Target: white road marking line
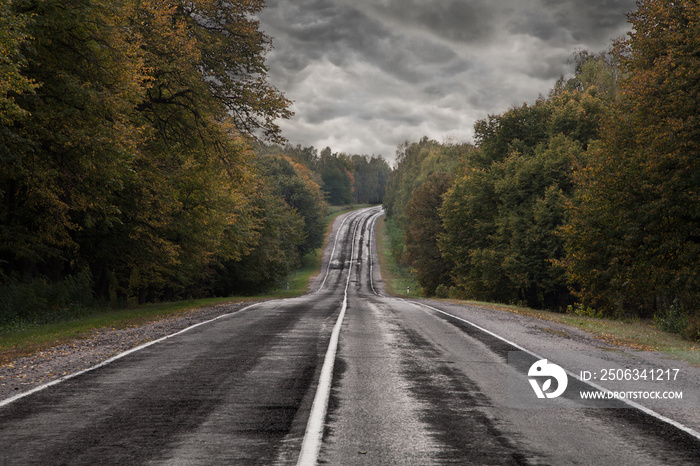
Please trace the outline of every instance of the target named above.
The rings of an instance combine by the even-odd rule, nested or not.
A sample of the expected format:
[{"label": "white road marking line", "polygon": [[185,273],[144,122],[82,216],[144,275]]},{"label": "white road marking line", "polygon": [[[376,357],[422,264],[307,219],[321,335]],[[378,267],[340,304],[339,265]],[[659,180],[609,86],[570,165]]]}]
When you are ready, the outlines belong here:
[{"label": "white road marking line", "polygon": [[334,326],[321,371],[317,388],[312,405],[297,464],[299,466],[316,465],[321,448],[324,426],[332,381],[332,376],[337,349],[340,331],[347,307],[348,291],[354,261],[355,249],[355,238],[361,222],[359,220],[352,235],[352,248],[350,264],[341,311]]},{"label": "white road marking line", "polygon": [[371,231],[370,234],[371,242],[369,245],[370,270],[369,272],[371,289],[375,295],[379,296],[379,294],[376,290],[374,286],[373,279],[373,262],[374,262],[372,253],[371,248],[371,244],[375,244],[375,252],[377,249],[375,234],[375,226],[376,222],[384,213],[383,208],[373,219],[371,227]]},{"label": "white road marking line", "polygon": [[[167,335],[158,339],[140,345],[111,357],[93,366],[83,370],[63,376],[57,379],[42,385],[36,387],[28,391],[20,393],[9,398],[0,401],[0,408],[20,399],[30,395],[44,390],[50,387],[83,374],[97,369],[107,365],[130,354],[141,350],[155,344],[189,331],[195,328],[212,322],[231,315],[238,314],[262,303],[262,302],[249,305],[237,311],[221,315],[209,320],[195,324],[172,334]],[[264,303],[269,303],[272,301],[267,301]]]},{"label": "white road marking line", "polygon": [[[521,351],[525,352],[538,359],[545,359],[544,357],[524,348],[521,346],[474,323],[462,318],[441,310],[429,305],[415,301],[411,301],[398,298],[403,301],[427,308],[467,324],[512,346]],[[700,433],[678,422],[637,403],[624,398],[618,399],[631,407],[639,410],[694,437],[700,440]],[[568,370],[564,369],[567,374],[575,379],[596,389],[605,393],[609,393],[609,390],[592,382],[582,380],[579,376]]]},{"label": "white road marking line", "polygon": [[337,231],[335,236],[333,248],[330,255],[328,264],[326,269],[326,273],[323,281],[319,287],[314,293],[315,294],[322,290],[329,275],[330,269],[337,244],[338,238],[344,224],[351,216],[349,213],[343,220]]}]

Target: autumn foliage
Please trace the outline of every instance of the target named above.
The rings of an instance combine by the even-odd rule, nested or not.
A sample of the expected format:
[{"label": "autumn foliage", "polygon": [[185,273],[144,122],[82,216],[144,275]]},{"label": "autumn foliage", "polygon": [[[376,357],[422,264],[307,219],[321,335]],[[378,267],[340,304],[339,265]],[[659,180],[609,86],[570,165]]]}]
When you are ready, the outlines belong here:
[{"label": "autumn foliage", "polygon": [[585,302],[612,312],[623,310],[636,313],[650,314],[675,302],[689,311],[696,310],[700,294],[700,131],[700,53],[700,6],[695,1],[646,1],[629,18],[635,30],[627,40],[617,43],[615,50],[621,64],[620,94],[603,124],[601,138],[579,166],[574,178],[578,187],[571,209],[571,220],[565,232],[569,254],[566,264],[572,281],[577,284],[577,292]]},{"label": "autumn foliage", "polygon": [[[74,283],[87,284],[88,293],[99,299],[141,301],[210,294],[224,264],[238,264],[262,249],[284,243],[285,252],[277,258],[288,262],[250,287],[267,287],[298,262],[299,254],[318,243],[318,221],[307,221],[288,196],[276,189],[277,175],[266,169],[251,147],[253,137],[281,140],[275,119],[289,117],[289,101],[266,80],[265,54],[271,46],[254,16],[264,5],[262,1],[199,0],[195,1],[133,0],[106,2],[91,0],[3,0],[0,4],[0,72],[0,284],[3,290],[19,290],[21,285]],[[292,188],[316,195],[318,213],[324,210],[319,188],[292,167],[287,170],[299,181]],[[9,307],[1,319],[22,318]],[[238,274],[254,275],[250,269]]]},{"label": "autumn foliage", "polygon": [[[700,295],[700,73],[700,7],[696,1],[645,0],[629,18],[633,31],[604,54],[576,53],[576,75],[559,81],[547,97],[486,118],[475,124],[476,150],[463,154],[459,167],[449,172],[449,187],[437,189],[428,169],[401,157],[388,183],[386,211],[405,232],[405,251],[399,251],[418,275],[428,293],[433,293],[438,282],[454,296],[510,302],[559,309],[593,309],[596,315],[654,317],[658,323],[672,318],[676,329],[698,318]],[[421,267],[432,262],[449,267]],[[426,245],[438,244],[437,250]]]}]

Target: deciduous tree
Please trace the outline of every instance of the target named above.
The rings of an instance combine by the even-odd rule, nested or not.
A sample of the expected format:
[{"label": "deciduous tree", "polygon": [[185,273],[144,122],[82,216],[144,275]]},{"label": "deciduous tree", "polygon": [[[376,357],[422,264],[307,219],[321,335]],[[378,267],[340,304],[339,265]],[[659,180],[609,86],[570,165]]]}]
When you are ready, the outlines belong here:
[{"label": "deciduous tree", "polygon": [[638,3],[638,10],[629,16],[634,31],[617,44],[616,52],[622,66],[619,100],[614,112],[604,125],[603,136],[577,172],[578,191],[572,207],[572,220],[567,232],[569,273],[572,280],[580,285],[583,300],[612,312],[639,312],[648,314],[661,304],[678,300],[688,309],[696,309],[700,290],[700,161],[700,120],[698,114],[700,90],[700,6],[696,1],[646,0]]}]

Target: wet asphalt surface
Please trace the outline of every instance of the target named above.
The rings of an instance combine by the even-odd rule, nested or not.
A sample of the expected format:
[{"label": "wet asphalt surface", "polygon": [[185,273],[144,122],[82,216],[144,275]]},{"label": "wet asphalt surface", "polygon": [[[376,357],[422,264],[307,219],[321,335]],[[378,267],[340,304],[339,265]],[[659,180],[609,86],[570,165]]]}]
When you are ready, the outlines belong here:
[{"label": "wet asphalt surface", "polygon": [[[576,406],[568,401],[549,409],[514,407],[508,398],[508,384],[518,372],[506,363],[509,345],[414,303],[384,296],[374,251],[373,226],[380,209],[375,208],[352,212],[336,222],[324,263],[329,264],[315,284],[317,291],[299,298],[259,303],[133,353],[111,363],[0,407],[0,464],[296,464],[332,329],[338,317],[349,272],[348,305],[341,331],[319,463],[337,465],[434,464],[700,464],[700,442],[691,436],[631,408],[603,409]],[[331,257],[336,231],[338,241]],[[354,237],[355,259],[351,260]]]}]

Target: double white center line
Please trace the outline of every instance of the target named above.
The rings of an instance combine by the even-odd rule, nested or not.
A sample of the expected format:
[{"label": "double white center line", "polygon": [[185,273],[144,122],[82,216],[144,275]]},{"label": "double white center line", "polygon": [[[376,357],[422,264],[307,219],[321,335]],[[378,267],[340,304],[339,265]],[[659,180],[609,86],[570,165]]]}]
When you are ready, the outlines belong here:
[{"label": "double white center line", "polygon": [[[341,310],[332,332],[328,348],[321,371],[317,390],[314,398],[297,465],[302,466],[316,465],[322,442],[323,432],[332,381],[332,376],[341,326],[346,312],[348,299],[348,289],[355,257],[355,241],[358,229],[362,222],[358,221],[355,227],[352,238],[352,251],[348,273]],[[330,261],[334,258],[331,254]]]}]

